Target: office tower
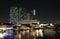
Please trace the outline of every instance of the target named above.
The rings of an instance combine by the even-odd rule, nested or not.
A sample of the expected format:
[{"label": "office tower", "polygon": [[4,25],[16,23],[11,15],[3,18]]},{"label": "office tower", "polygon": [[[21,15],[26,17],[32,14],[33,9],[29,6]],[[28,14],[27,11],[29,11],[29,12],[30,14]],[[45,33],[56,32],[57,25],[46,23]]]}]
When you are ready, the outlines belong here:
[{"label": "office tower", "polygon": [[17,23],[22,20],[24,20],[28,17],[27,16],[26,17],[27,13],[25,9],[26,8],[14,7],[10,7],[10,22],[8,23]]}]

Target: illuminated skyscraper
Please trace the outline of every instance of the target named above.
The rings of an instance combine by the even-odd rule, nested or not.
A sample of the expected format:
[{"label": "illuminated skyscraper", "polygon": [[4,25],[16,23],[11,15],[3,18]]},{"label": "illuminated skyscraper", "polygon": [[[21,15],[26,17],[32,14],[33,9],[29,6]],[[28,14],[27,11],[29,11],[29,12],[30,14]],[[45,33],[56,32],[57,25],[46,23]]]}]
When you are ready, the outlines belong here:
[{"label": "illuminated skyscraper", "polygon": [[23,20],[30,20],[35,19],[34,16],[36,15],[35,11],[37,10],[33,9],[32,12],[30,10],[26,10],[25,8],[18,7],[12,6],[14,7],[10,7],[10,19],[9,23],[18,23]]},{"label": "illuminated skyscraper", "polygon": [[27,18],[27,13],[25,8],[19,8],[19,12],[18,17],[19,17],[19,21],[24,20]]},{"label": "illuminated skyscraper", "polygon": [[18,22],[18,8],[16,7],[10,7],[10,23],[14,23]]},{"label": "illuminated skyscraper", "polygon": [[22,20],[26,19],[27,15],[26,17],[26,12],[25,8],[15,7],[10,7],[10,22],[8,23],[17,23]]},{"label": "illuminated skyscraper", "polygon": [[34,17],[36,14],[36,10],[34,8],[33,13]]}]

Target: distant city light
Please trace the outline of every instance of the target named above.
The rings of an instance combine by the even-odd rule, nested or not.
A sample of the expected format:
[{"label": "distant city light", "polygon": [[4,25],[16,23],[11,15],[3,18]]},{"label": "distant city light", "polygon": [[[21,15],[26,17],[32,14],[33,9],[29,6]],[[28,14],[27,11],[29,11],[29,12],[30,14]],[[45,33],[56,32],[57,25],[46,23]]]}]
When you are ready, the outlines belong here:
[{"label": "distant city light", "polygon": [[55,26],[52,24],[50,24],[50,26]]},{"label": "distant city light", "polygon": [[13,29],[13,27],[8,27],[5,29]]},{"label": "distant city light", "polygon": [[9,34],[7,33],[3,33],[4,36],[7,36]]},{"label": "distant city light", "polygon": [[0,33],[0,37],[3,37],[3,35],[4,34]]},{"label": "distant city light", "polygon": [[23,31],[22,34],[25,35],[25,31]]},{"label": "distant city light", "polygon": [[36,10],[34,8],[33,13],[34,17],[36,14]]},{"label": "distant city light", "polygon": [[36,37],[33,38],[36,39]]},{"label": "distant city light", "polygon": [[41,37],[43,37],[43,30],[41,28],[39,31]]},{"label": "distant city light", "polygon": [[38,36],[38,30],[35,31],[37,38]]}]

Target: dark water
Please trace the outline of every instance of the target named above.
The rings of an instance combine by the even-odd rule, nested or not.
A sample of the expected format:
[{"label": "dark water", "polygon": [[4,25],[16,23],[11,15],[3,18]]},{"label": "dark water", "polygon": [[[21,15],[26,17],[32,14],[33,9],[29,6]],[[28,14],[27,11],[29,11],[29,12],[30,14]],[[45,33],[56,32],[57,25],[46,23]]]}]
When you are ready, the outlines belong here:
[{"label": "dark water", "polygon": [[[56,32],[55,36],[51,37],[44,35],[44,37],[36,37],[36,39],[60,39],[60,32]],[[23,34],[21,39],[28,39],[28,35],[26,34],[24,37]],[[34,39],[34,37],[32,36],[30,36],[30,39]],[[3,38],[5,39],[9,39],[9,38]],[[10,39],[14,39],[15,38],[11,38]]]},{"label": "dark water", "polygon": [[45,35],[43,38],[39,37],[37,38],[40,39],[60,39],[60,32],[56,32],[55,36],[51,37]]},{"label": "dark water", "polygon": [[[55,36],[51,37],[45,35],[44,37],[36,37],[36,39],[60,39],[60,33],[56,33]],[[30,39],[34,39],[35,38],[31,36]],[[28,39],[29,38],[25,36],[25,38],[24,39]],[[24,38],[22,36],[22,39]]]}]

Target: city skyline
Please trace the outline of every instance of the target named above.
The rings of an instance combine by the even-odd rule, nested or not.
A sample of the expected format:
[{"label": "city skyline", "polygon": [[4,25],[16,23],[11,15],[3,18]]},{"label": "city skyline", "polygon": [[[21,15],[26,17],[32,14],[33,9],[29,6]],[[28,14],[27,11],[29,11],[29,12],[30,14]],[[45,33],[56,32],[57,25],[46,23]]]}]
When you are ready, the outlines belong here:
[{"label": "city skyline", "polygon": [[[9,20],[9,15],[10,11],[9,13],[10,8],[9,10],[10,6],[14,6],[23,7],[27,9],[32,9],[30,10],[35,9],[36,11],[36,17],[35,15],[36,19],[39,19],[37,20],[41,21],[41,23],[44,23],[47,22],[45,23],[54,22],[58,21],[59,23],[60,19],[59,16],[60,18],[60,13],[59,15],[60,11],[60,4],[59,6],[60,2],[57,0],[58,1],[52,0],[48,1],[50,0],[44,0],[46,1],[42,0],[38,1],[39,0],[22,0],[24,1],[20,0],[9,0],[11,1],[6,0],[2,0],[0,3],[1,7],[0,5],[0,20],[4,22],[8,22]],[[4,14],[4,15],[3,16],[3,14]]]}]

